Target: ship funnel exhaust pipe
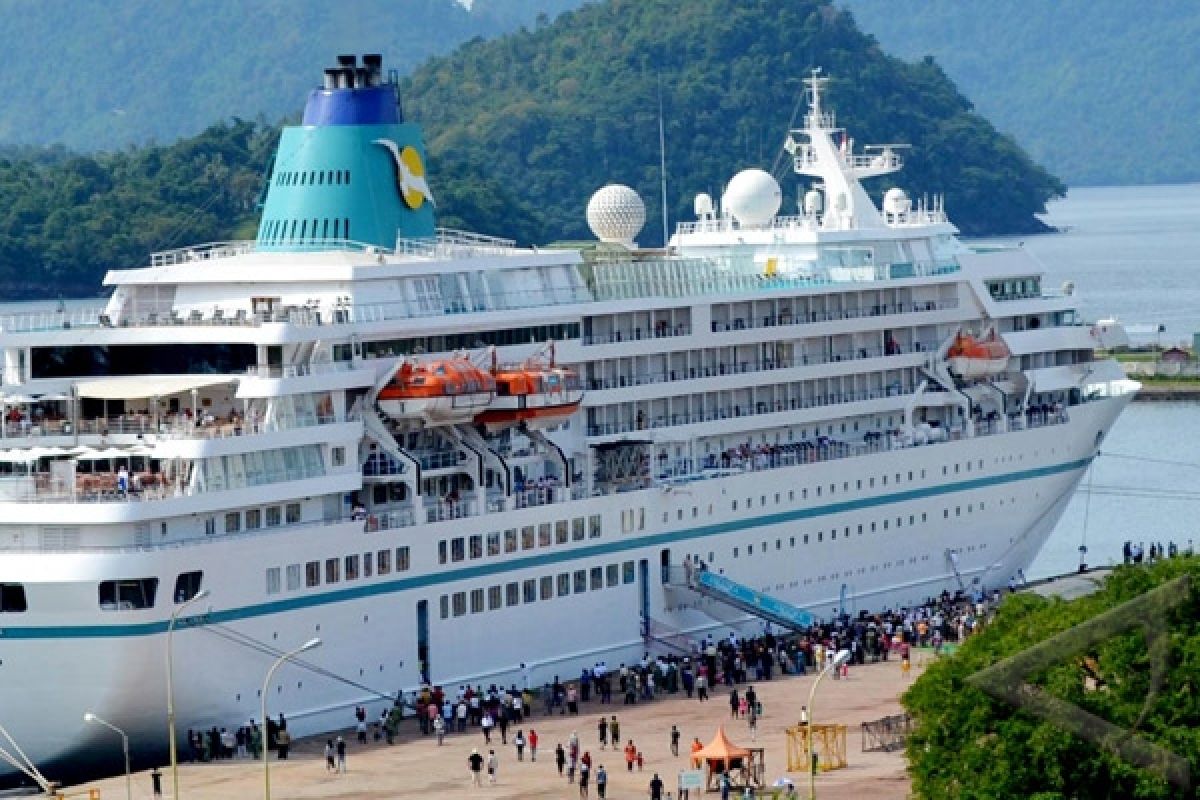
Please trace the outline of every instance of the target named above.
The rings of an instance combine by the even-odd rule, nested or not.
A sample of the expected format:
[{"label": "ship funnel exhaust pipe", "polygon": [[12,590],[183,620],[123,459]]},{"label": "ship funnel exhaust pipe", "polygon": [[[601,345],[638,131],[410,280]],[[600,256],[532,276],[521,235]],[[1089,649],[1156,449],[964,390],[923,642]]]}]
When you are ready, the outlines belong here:
[{"label": "ship funnel exhaust pipe", "polygon": [[335,68],[324,69],[324,75],[323,88],[327,90],[337,89],[338,85],[338,80],[339,70]]},{"label": "ship funnel exhaust pipe", "polygon": [[349,89],[354,87],[354,69],[350,67],[345,67],[338,70],[338,88],[343,89]]},{"label": "ship funnel exhaust pipe", "polygon": [[362,57],[362,62],[367,71],[367,85],[373,87],[378,86],[382,84],[382,54],[364,54]]},{"label": "ship funnel exhaust pipe", "polygon": [[354,68],[357,64],[357,56],[353,54],[343,54],[337,56],[337,62],[340,67],[349,67]]}]

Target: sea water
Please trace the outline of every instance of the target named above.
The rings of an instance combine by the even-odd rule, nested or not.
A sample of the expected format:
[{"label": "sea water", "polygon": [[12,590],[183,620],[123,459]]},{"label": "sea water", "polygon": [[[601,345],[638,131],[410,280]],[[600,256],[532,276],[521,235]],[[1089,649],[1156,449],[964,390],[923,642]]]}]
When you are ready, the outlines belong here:
[{"label": "sea water", "polygon": [[[1073,281],[1082,313],[1087,321],[1115,317],[1141,331],[1153,331],[1149,339],[1163,345],[1192,342],[1192,333],[1200,331],[1200,184],[1167,186],[1080,188],[1050,205],[1045,221],[1062,232],[1003,241],[1025,247],[1043,264],[1047,288]],[[1027,576],[1033,578],[1077,570],[1083,545],[1087,564],[1100,565],[1121,561],[1123,542],[1167,544],[1172,541],[1182,548],[1192,539],[1200,546],[1200,454],[1193,444],[1200,435],[1200,403],[1132,403],[1102,443],[1101,452]]]}]

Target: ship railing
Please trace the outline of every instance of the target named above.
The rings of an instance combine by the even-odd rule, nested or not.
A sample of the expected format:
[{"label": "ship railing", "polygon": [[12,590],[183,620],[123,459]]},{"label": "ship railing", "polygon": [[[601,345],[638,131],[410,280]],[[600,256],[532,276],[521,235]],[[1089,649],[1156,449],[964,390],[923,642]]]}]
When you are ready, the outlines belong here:
[{"label": "ship railing", "polygon": [[352,371],[356,369],[355,363],[348,361],[336,361],[323,363],[277,366],[253,365],[246,368],[246,376],[269,379],[290,378],[332,374]]},{"label": "ship railing", "polygon": [[679,324],[674,326],[655,326],[644,331],[639,327],[602,332],[583,336],[581,341],[585,345],[592,345],[616,343],[627,341],[638,341],[644,339],[655,339],[691,335],[691,325]]},{"label": "ship railing", "polygon": [[795,359],[768,359],[737,361],[699,367],[680,368],[676,370],[652,371],[614,378],[596,378],[587,380],[587,388],[594,391],[723,376],[846,362],[862,359],[900,356],[937,350],[937,340],[915,341],[910,348],[897,344],[891,347],[852,348],[827,354],[805,355]]},{"label": "ship railing", "polygon": [[485,255],[500,256],[510,255],[517,253],[515,240],[449,228],[438,228],[434,237],[420,238],[397,237],[395,249],[395,254],[433,258],[461,258]]},{"label": "ship railing", "polygon": [[843,320],[866,319],[881,316],[927,312],[957,309],[959,304],[957,298],[938,301],[922,301],[911,303],[882,304],[860,308],[820,310],[813,310],[803,313],[783,313],[758,317],[717,318],[710,321],[711,333],[781,326],[812,324]]},{"label": "ship railing", "polygon": [[106,306],[101,303],[95,306],[66,308],[60,311],[50,310],[34,311],[0,316],[0,333],[17,333],[47,331],[61,329],[100,327]]},{"label": "ship railing", "polygon": [[152,253],[150,263],[152,267],[168,266],[185,263],[212,260],[246,254],[253,251],[255,247],[255,240],[242,240],[238,241],[214,242],[191,247],[180,248]]},{"label": "ship railing", "polygon": [[590,302],[592,297],[586,288],[579,286],[490,293],[486,296],[472,299],[461,297],[434,297],[426,300],[400,301],[385,303],[357,303],[349,310],[349,319],[356,323],[369,323],[403,319],[417,319],[461,314],[508,311],[549,306],[578,304]]},{"label": "ship railing", "polygon": [[629,433],[643,430],[713,422],[790,411],[824,407],[908,395],[914,391],[913,385],[897,382],[885,388],[814,395],[771,402],[762,401],[753,403],[726,405],[700,412],[687,414],[681,413],[660,415],[646,419],[628,419],[615,423],[594,423],[588,425],[588,436],[602,436]]},{"label": "ship railing", "polygon": [[[201,413],[198,421],[182,411],[161,415],[157,422],[149,415],[134,414],[78,420],[78,434],[83,435],[135,435],[152,441],[154,437],[173,439],[221,439],[354,421],[358,416],[351,414],[342,415],[328,414],[298,415],[291,419],[248,420],[239,415],[235,417],[217,417]],[[59,422],[58,427],[59,433],[65,435],[71,433],[69,422]]]}]

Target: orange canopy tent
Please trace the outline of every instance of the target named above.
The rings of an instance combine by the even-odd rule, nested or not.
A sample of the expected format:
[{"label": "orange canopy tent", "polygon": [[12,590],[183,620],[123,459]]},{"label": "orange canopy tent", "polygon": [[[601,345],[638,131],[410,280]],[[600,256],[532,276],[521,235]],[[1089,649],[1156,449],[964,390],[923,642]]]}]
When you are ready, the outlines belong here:
[{"label": "orange canopy tent", "polygon": [[733,744],[726,735],[722,726],[718,730],[713,740],[706,746],[690,754],[694,768],[706,767],[710,783],[723,772],[738,773],[742,780],[738,782],[743,784],[749,776],[748,768],[752,759],[752,751]]}]

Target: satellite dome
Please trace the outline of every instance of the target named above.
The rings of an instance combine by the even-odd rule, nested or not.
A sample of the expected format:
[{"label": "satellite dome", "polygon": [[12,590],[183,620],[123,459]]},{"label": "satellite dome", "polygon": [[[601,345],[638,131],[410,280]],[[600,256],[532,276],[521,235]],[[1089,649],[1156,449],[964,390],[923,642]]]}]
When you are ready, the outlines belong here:
[{"label": "satellite dome", "polygon": [[733,177],[727,186],[722,201],[723,210],[733,215],[740,225],[750,227],[766,225],[772,220],[781,207],[782,201],[782,191],[776,180],[767,172],[755,168],[741,171]]},{"label": "satellite dome", "polygon": [[635,190],[627,186],[618,184],[609,184],[596,191],[589,200],[586,213],[589,226],[596,237],[601,241],[618,243],[630,247],[634,246],[634,239],[642,229],[646,219],[644,203]]},{"label": "satellite dome", "polygon": [[886,191],[883,198],[883,205],[885,213],[890,214],[904,214],[909,210],[910,202],[904,190],[898,187],[893,187]]},{"label": "satellite dome", "polygon": [[695,196],[694,203],[694,212],[697,217],[702,218],[711,216],[714,212],[714,205],[711,196],[706,193],[700,193]]}]

